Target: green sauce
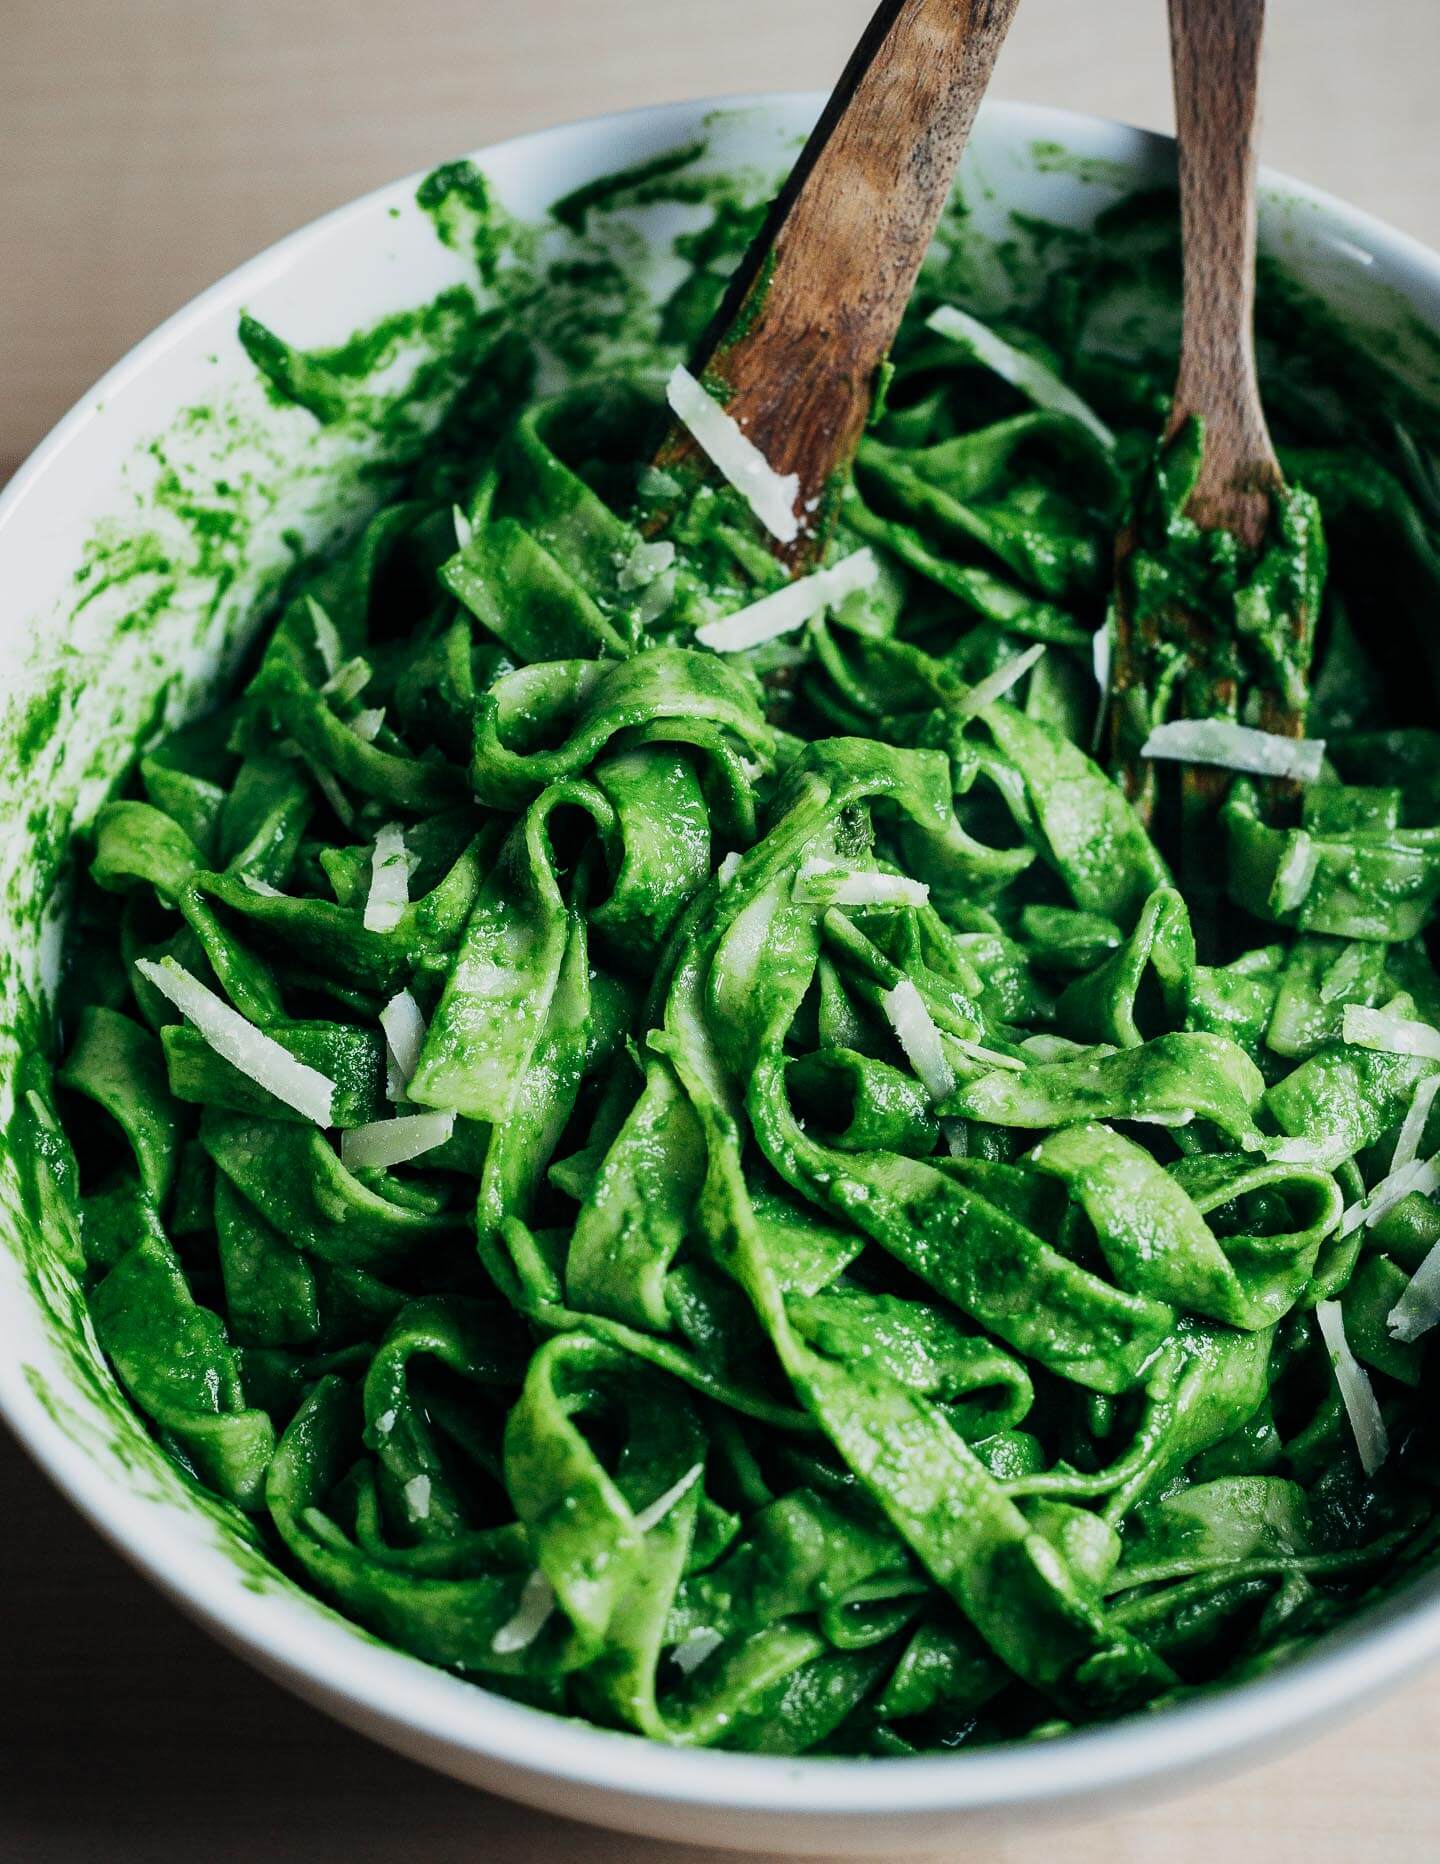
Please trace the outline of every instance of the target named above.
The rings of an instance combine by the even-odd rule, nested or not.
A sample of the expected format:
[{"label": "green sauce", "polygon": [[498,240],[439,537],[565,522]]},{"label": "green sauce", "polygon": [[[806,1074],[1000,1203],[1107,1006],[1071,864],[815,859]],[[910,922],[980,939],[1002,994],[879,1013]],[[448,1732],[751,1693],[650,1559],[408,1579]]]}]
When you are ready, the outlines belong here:
[{"label": "green sauce", "polygon": [[[746,505],[725,486],[658,487],[645,465],[660,414],[656,372],[710,313],[760,204],[698,168],[697,148],[582,190],[555,209],[564,232],[511,226],[469,164],[437,171],[419,201],[479,281],[329,350],[302,352],[250,318],[240,335],[277,404],[346,455],[373,515],[331,548],[270,572],[261,642],[207,717],[154,733],[126,788],[87,827],[56,1014],[28,1009],[11,1154],[37,1244],[32,1273],[71,1338],[85,1307],[133,1412],[82,1351],[74,1360],[123,1447],[210,1495],[256,1577],[280,1569],[382,1639],[527,1702],[667,1741],[775,1752],[902,1754],[1057,1732],[1258,1672],[1291,1656],[1429,1553],[1435,1537],[1432,1355],[1387,1326],[1440,1231],[1427,1180],[1369,1225],[1344,1214],[1389,1174],[1403,1130],[1428,1160],[1440,1133],[1413,1130],[1440,1062],[1355,1041],[1377,1009],[1436,1040],[1440,986],[1424,942],[1440,886],[1440,754],[1415,656],[1440,583],[1434,417],[1274,278],[1261,296],[1266,390],[1296,501],[1266,555],[1218,560],[1180,525],[1184,456],[1153,465],[1174,336],[1171,203],[1126,202],[1092,238],[1029,224],[988,252],[958,213],[925,272],[852,478],[836,490],[835,559],[869,548],[878,578],[800,630],[736,655],[709,651],[696,632],[766,595],[782,578]],[[1238,699],[1277,680],[1329,746],[1323,778],[1294,803],[1234,781],[1214,851],[1230,904],[1199,946],[1171,861],[1091,755],[1114,530],[1158,483],[1151,594],[1205,604]],[[229,471],[201,485],[162,453],[151,462],[169,526],[98,539],[78,599],[130,582],[141,636],[197,560],[233,577],[252,534]],[[670,198],[713,211],[674,241],[688,272],[657,313],[629,212]],[[226,1058],[155,987],[179,965],[266,1039]],[[1389,1444],[1351,1429],[1315,1315],[1333,1301]],[[988,316],[1003,367],[925,328],[942,302]],[[280,1093],[295,1064],[334,1087],[325,1131]],[[57,686],[15,736],[37,758],[66,716]],[[392,898],[374,881],[392,828],[404,834],[404,887]],[[970,695],[1033,643],[1045,652],[1001,697]],[[1301,596],[1319,619],[1299,654],[1280,625]],[[365,1154],[433,1113],[422,1152]],[[1176,696],[1161,667],[1143,699],[1153,724]]]}]

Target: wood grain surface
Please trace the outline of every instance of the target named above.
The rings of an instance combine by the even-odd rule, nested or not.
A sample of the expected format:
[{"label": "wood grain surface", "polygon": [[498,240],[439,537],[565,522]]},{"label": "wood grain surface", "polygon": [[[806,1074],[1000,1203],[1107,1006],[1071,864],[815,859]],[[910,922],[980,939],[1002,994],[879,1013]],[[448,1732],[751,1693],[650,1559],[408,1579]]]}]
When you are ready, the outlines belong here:
[{"label": "wood grain surface", "polygon": [[[693,364],[726,388],[725,408],[774,469],[799,481],[793,508],[820,514],[777,552],[794,575],[820,562],[836,512],[832,481],[852,461],[871,407],[877,373],[890,350],[1016,7],[1016,0],[882,0],[758,236],[746,253]],[[694,456],[698,448],[686,427],[676,421],[656,459],[661,468]]]},{"label": "wood grain surface", "polygon": [[1269,521],[1270,495],[1282,478],[1261,405],[1253,332],[1255,288],[1257,120],[1259,68],[1265,0],[1169,0],[1179,156],[1180,201],[1184,250],[1184,305],[1179,366],[1168,431],[1172,434],[1195,415],[1206,423],[1203,463],[1187,511],[1203,528],[1231,531],[1248,547],[1259,546]]},{"label": "wood grain surface", "polygon": [[[99,374],[167,313],[272,239],[369,187],[486,140],[586,113],[690,95],[832,84],[871,7],[862,0],[338,0],[0,0],[0,477]],[[716,1864],[721,1855],[596,1833],[474,1793],[391,1756],[300,1705],[208,1641],[102,1545],[0,1432],[0,1580],[5,1686],[0,1692],[0,1864],[252,1864],[264,1858],[332,1864]],[[1440,1853],[1440,1673],[1292,1757],[1155,1810],[1076,1829],[949,1851],[963,1864],[1430,1864]],[[1433,183],[1433,90],[1440,63],[1440,3],[1430,0],[1270,0],[1263,159],[1349,197],[1433,244],[1440,244],[1440,192]],[[997,68],[994,92],[1170,126],[1164,0],[1025,0]]]}]

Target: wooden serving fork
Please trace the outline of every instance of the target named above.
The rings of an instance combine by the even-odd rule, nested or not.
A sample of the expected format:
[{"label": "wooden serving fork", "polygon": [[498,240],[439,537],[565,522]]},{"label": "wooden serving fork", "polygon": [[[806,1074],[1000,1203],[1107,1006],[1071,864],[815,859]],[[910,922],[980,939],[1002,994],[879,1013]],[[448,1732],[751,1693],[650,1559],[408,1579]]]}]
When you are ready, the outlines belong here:
[{"label": "wooden serving fork", "polygon": [[[1183,263],[1182,333],[1179,366],[1165,438],[1170,443],[1193,418],[1203,422],[1203,460],[1184,512],[1201,531],[1229,533],[1245,553],[1263,546],[1285,486],[1261,403],[1253,336],[1256,250],[1255,174],[1258,84],[1265,0],[1168,0],[1176,108]],[[1126,568],[1138,542],[1133,524],[1117,540],[1114,656],[1108,723],[1112,769],[1145,816],[1155,808],[1155,772],[1141,760],[1134,702],[1154,674],[1157,641],[1183,654],[1189,667],[1179,687],[1184,711],[1191,717],[1234,716],[1238,694],[1234,673],[1213,668],[1215,631],[1212,618],[1176,604],[1161,617],[1133,614]],[[1209,820],[1230,779],[1224,770],[1186,764],[1180,779],[1182,811],[1191,828]],[[1271,732],[1300,736],[1304,718],[1293,698],[1267,688],[1261,692],[1259,724]],[[1314,617],[1297,610],[1286,619],[1295,642],[1312,633]]]}]

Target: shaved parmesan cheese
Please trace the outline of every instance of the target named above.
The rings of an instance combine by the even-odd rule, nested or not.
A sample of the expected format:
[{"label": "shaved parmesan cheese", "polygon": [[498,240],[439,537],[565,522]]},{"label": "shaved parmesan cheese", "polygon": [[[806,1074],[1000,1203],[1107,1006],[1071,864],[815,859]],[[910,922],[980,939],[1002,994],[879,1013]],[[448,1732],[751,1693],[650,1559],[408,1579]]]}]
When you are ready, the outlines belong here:
[{"label": "shaved parmesan cheese", "polygon": [[1428,1196],[1440,1187],[1440,1154],[1425,1161],[1413,1161],[1391,1172],[1374,1186],[1365,1198],[1350,1206],[1343,1213],[1337,1235],[1344,1237],[1362,1225],[1371,1227],[1407,1196],[1415,1192]]},{"label": "shaved parmesan cheese", "polygon": [[1011,658],[973,686],[956,708],[958,715],[964,717],[976,715],[1016,684],[1045,653],[1045,644],[1040,643]]},{"label": "shaved parmesan cheese", "polygon": [[1111,622],[1108,616],[1092,637],[1092,667],[1100,698],[1097,708],[1091,742],[1092,754],[1098,751],[1101,742],[1110,689],[1113,650]]},{"label": "shaved parmesan cheese", "polygon": [[1045,1033],[1037,1033],[1024,1038],[1018,1045],[1023,1052],[1041,1063],[1062,1060],[1068,1060],[1089,1052],[1091,1045],[1084,1044],[1056,1035]]},{"label": "shaved parmesan cheese", "polygon": [[325,682],[321,689],[322,694],[333,697],[344,704],[357,696],[371,680],[372,672],[370,664],[365,658],[357,656],[349,660]]},{"label": "shaved parmesan cheese", "polygon": [[644,589],[636,608],[637,621],[642,628],[648,627],[669,608],[674,599],[677,585],[677,574],[672,569],[659,576]]},{"label": "shaved parmesan cheese", "polygon": [[343,656],[343,646],[336,626],[326,611],[313,596],[307,596],[306,601],[313,627],[315,644],[328,678],[334,676],[340,667]]},{"label": "shaved parmesan cheese", "polygon": [[693,1632],[671,1651],[671,1660],[687,1678],[725,1641],[721,1633],[708,1627]]},{"label": "shaved parmesan cheese", "polygon": [[409,862],[402,830],[392,822],[383,826],[377,833],[372,855],[372,876],[363,918],[364,929],[379,933],[390,933],[398,925],[409,900]]},{"label": "shaved parmesan cheese", "polygon": [[241,883],[249,891],[261,897],[272,898],[281,898],[286,897],[279,889],[255,875],[245,872],[239,876]]},{"label": "shaved parmesan cheese", "polygon": [[382,1437],[387,1436],[393,1432],[398,1418],[398,1410],[390,1407],[376,1418],[375,1426],[376,1434]]},{"label": "shaved parmesan cheese", "polygon": [[538,1636],[555,1608],[556,1602],[554,1591],[544,1574],[537,1569],[529,1575],[522,1589],[516,1612],[494,1635],[490,1648],[498,1655],[515,1654],[527,1648]]},{"label": "shaved parmesan cheese", "polygon": [[953,306],[941,306],[927,318],[927,327],[961,346],[1037,406],[1075,419],[1106,447],[1114,445],[1113,431],[1044,362],[1016,348],[974,317]]},{"label": "shaved parmesan cheese", "polygon": [[401,990],[385,1006],[379,1018],[387,1047],[387,1096],[393,1100],[401,1099],[415,1072],[427,1033],[425,1020],[415,999],[409,990]]},{"label": "shaved parmesan cheese", "polygon": [[1257,1136],[1257,1140],[1247,1140],[1243,1142],[1245,1151],[1260,1150],[1270,1161],[1304,1165],[1318,1163],[1320,1155],[1316,1142],[1302,1138]]},{"label": "shaved parmesan cheese", "polygon": [[652,583],[672,566],[675,556],[675,545],[667,539],[653,542],[638,542],[620,567],[617,579],[620,590],[627,591],[643,588]]},{"label": "shaved parmesan cheese", "polygon": [[1393,1173],[1413,1163],[1417,1158],[1434,1101],[1440,1089],[1440,1074],[1435,1074],[1420,1082],[1415,1089],[1398,1138],[1390,1169]]},{"label": "shaved parmesan cheese", "polygon": [[952,1036],[950,1040],[970,1059],[991,1069],[1007,1069],[1013,1071],[1023,1071],[1027,1065],[1023,1059],[996,1051],[972,1040]]},{"label": "shaved parmesan cheese", "polygon": [[1342,1038],[1347,1044],[1381,1052],[1440,1059],[1440,1031],[1426,1023],[1396,1015],[1385,1009],[1372,1009],[1356,1005],[1345,1005],[1342,1017]]},{"label": "shaved parmesan cheese", "polygon": [[1337,1301],[1320,1301],[1315,1312],[1335,1373],[1337,1383],[1366,1476],[1373,1476],[1389,1454],[1388,1436],[1379,1405],[1367,1375],[1352,1353],[1345,1335],[1342,1309]]},{"label": "shaved parmesan cheese", "polygon": [[1341,999],[1358,982],[1366,960],[1366,948],[1358,942],[1352,942],[1328,968],[1320,985],[1319,994],[1321,1001],[1327,1004]]},{"label": "shaved parmesan cheese", "polygon": [[1103,698],[1109,695],[1112,658],[1112,643],[1110,622],[1108,616],[1092,637],[1092,667],[1095,680]]},{"label": "shaved parmesan cheese", "polygon": [[473,541],[473,526],[468,516],[458,504],[453,504],[452,509],[452,516],[458,547],[462,552],[469,549]]},{"label": "shaved parmesan cheese", "polygon": [[695,639],[717,652],[730,653],[741,651],[799,628],[823,610],[875,581],[880,567],[870,549],[865,546],[831,566],[804,576],[737,612],[698,628]]},{"label": "shaved parmesan cheese", "polygon": [[682,489],[680,483],[670,474],[660,468],[651,465],[642,469],[637,479],[637,493],[640,498],[653,502],[661,499],[678,497]]},{"label": "shaved parmesan cheese", "polygon": [[421,1473],[405,1482],[402,1490],[407,1509],[412,1520],[426,1520],[429,1514],[432,1483],[430,1476]]},{"label": "shaved parmesan cheese", "polygon": [[168,955],[159,962],[137,959],[135,968],[191,1022],[197,1031],[216,1053],[281,1101],[322,1127],[330,1124],[336,1087],[330,1079],[301,1061],[233,1009]]},{"label": "shaved parmesan cheese", "polygon": [[364,709],[351,718],[345,721],[352,732],[365,743],[372,743],[384,723],[386,712],[384,707]]},{"label": "shaved parmesan cheese", "polygon": [[398,1116],[362,1125],[342,1133],[340,1145],[341,1162],[348,1169],[382,1169],[411,1160],[446,1142],[452,1135],[456,1117],[452,1110]]},{"label": "shaved parmesan cheese", "polygon": [[799,489],[798,474],[778,475],[757,447],[745,436],[736,422],[685,367],[678,365],[667,382],[667,399],[671,409],[724,478],[741,494],[761,523],[780,543],[793,543],[800,529],[794,509]]},{"label": "shaved parmesan cheese", "polygon": [[944,1050],[940,1033],[914,982],[903,978],[894,988],[882,994],[881,1006],[911,1067],[924,1085],[933,1102],[939,1104],[948,1098],[955,1089],[955,1076]]},{"label": "shaved parmesan cheese", "polygon": [[1324,740],[1291,738],[1220,719],[1173,721],[1154,728],[1140,749],[1143,757],[1217,766],[1239,771],[1309,783],[1319,780],[1325,751]]},{"label": "shaved parmesan cheese", "polygon": [[1285,851],[1277,865],[1272,885],[1271,904],[1276,912],[1290,912],[1298,909],[1308,895],[1318,869],[1319,851],[1311,836],[1302,829],[1293,831],[1287,838]]},{"label": "shaved parmesan cheese", "polygon": [[1387,1323],[1391,1338],[1402,1343],[1413,1343],[1440,1322],[1440,1243],[1436,1243],[1426,1255],[1389,1315]]},{"label": "shaved parmesan cheese", "polygon": [[724,856],[717,868],[717,879],[722,887],[728,886],[734,879],[741,862],[741,854],[737,851],[731,851]]},{"label": "shaved parmesan cheese", "polygon": [[635,1515],[635,1527],[642,1534],[649,1532],[671,1511],[701,1476],[703,1472],[703,1463],[696,1463],[666,1491]]},{"label": "shaved parmesan cheese", "polygon": [[851,867],[846,863],[813,856],[800,864],[792,890],[793,898],[800,903],[822,903],[846,906],[919,908],[926,904],[929,896],[928,885],[910,878]]}]

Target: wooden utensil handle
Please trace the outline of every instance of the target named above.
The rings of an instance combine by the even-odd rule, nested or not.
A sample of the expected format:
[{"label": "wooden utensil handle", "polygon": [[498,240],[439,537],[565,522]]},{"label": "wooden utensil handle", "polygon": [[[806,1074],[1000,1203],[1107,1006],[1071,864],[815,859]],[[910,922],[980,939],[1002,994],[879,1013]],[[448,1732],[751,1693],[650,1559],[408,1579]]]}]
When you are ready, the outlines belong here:
[{"label": "wooden utensil handle", "polygon": [[1256,232],[1255,192],[1257,101],[1264,0],[1169,0],[1179,159],[1181,221],[1185,255],[1183,338],[1169,433],[1191,415],[1201,415],[1207,427],[1204,464],[1190,510],[1202,527],[1231,529],[1245,543],[1258,544],[1269,516],[1269,495],[1280,483],[1280,471],[1264,418],[1255,363],[1253,321]]},{"label": "wooden utensil handle", "polygon": [[[870,408],[876,374],[893,340],[1018,0],[884,0],[857,47],[764,227],[747,255],[693,365],[725,394],[725,406],[778,472],[799,474],[799,511],[813,514],[788,556],[795,568],[814,557],[824,532],[822,505],[837,468],[849,464]],[[659,457],[663,464],[690,451],[688,435],[674,429]]]}]

